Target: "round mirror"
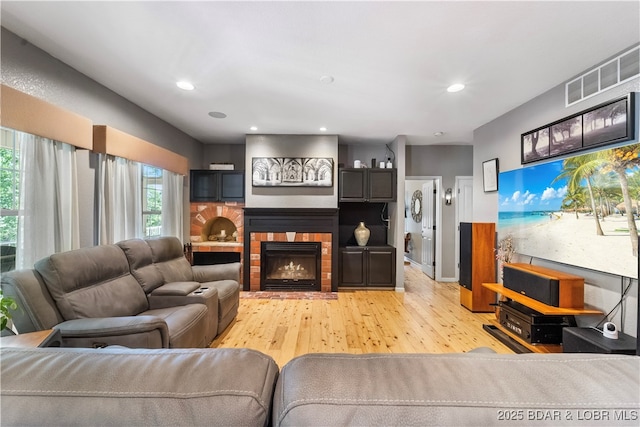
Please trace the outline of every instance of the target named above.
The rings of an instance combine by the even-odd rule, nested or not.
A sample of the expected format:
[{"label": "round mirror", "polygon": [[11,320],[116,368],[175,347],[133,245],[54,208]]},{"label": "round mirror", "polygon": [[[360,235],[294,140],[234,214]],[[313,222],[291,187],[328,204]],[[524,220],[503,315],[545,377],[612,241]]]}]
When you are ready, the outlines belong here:
[{"label": "round mirror", "polygon": [[421,222],[422,216],[422,193],[420,190],[416,190],[413,194],[411,204],[411,213],[413,218],[415,222]]}]

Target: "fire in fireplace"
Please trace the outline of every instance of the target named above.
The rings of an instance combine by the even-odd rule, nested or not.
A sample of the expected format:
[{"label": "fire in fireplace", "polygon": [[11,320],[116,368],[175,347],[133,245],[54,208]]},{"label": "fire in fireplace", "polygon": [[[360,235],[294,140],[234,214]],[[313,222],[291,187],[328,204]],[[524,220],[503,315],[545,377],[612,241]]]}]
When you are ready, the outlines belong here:
[{"label": "fire in fireplace", "polygon": [[261,242],[261,290],[313,291],[321,291],[321,243],[317,242]]}]

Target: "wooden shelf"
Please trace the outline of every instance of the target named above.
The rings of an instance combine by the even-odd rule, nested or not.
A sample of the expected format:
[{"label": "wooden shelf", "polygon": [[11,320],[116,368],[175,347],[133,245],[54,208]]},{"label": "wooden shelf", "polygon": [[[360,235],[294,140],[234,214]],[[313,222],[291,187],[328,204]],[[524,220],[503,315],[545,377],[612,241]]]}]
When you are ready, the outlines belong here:
[{"label": "wooden shelf", "polygon": [[546,315],[558,315],[562,316],[573,315],[596,315],[603,314],[603,311],[592,309],[579,309],[556,307],[547,305],[541,302],[504,287],[502,284],[494,283],[483,283],[482,286],[505,297],[529,307],[534,310]]}]

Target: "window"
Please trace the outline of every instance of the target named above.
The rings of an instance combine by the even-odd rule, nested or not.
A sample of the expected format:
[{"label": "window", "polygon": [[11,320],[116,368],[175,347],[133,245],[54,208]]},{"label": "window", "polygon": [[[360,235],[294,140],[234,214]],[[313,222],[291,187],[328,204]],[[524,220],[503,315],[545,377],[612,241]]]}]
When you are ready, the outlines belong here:
[{"label": "window", "polygon": [[15,259],[17,243],[19,205],[20,175],[20,154],[15,131],[5,128],[0,128],[0,240],[1,260],[0,271],[8,271],[15,268]]},{"label": "window", "polygon": [[143,210],[142,217],[145,237],[161,236],[162,232],[162,169],[146,165],[142,165],[142,192]]}]

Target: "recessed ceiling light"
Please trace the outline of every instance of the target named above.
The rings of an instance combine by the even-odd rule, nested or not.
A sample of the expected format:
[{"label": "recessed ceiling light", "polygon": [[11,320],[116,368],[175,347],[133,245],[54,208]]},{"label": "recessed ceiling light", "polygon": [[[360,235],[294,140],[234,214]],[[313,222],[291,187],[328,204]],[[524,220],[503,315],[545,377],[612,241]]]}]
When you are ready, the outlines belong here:
[{"label": "recessed ceiling light", "polygon": [[190,91],[195,89],[195,86],[191,83],[187,81],[179,81],[177,82],[176,83],[177,87],[184,90]]},{"label": "recessed ceiling light", "polygon": [[447,88],[447,91],[452,93],[461,91],[462,90],[465,88],[465,85],[460,83],[457,83],[452,85]]},{"label": "recessed ceiling light", "polygon": [[221,119],[226,118],[227,116],[226,114],[221,112],[214,111],[208,113],[210,117]]},{"label": "recessed ceiling light", "polygon": [[250,129],[252,131],[256,131],[259,129],[255,126],[251,126]]},{"label": "recessed ceiling light", "polygon": [[321,127],[318,129],[322,132],[326,132],[327,130],[327,128],[325,127]]},{"label": "recessed ceiling light", "polygon": [[445,134],[443,133],[445,132],[439,131],[438,131],[433,134],[434,136],[439,137]]},{"label": "recessed ceiling light", "polygon": [[330,84],[334,82],[334,77],[329,75],[324,75],[320,77],[320,82],[324,84]]}]

